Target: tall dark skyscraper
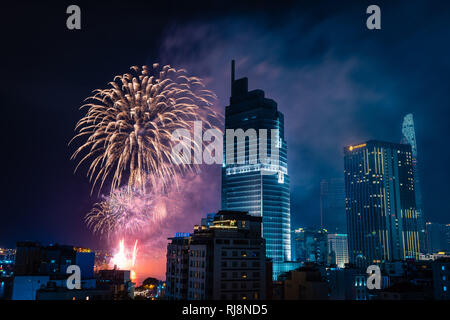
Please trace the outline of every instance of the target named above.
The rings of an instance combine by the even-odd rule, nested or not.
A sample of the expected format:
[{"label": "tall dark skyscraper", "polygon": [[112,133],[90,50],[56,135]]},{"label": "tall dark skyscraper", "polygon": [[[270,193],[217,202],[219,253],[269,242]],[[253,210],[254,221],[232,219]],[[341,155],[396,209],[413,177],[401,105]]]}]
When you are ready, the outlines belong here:
[{"label": "tall dark skyscraper", "polygon": [[329,233],[346,233],[347,226],[346,223],[345,200],[345,184],[343,178],[333,178],[331,179],[322,179],[320,186],[320,199],[321,227],[327,229]]},{"label": "tall dark skyscraper", "polygon": [[412,151],[412,159],[414,176],[415,190],[416,207],[418,218],[419,236],[420,246],[423,251],[426,250],[426,234],[425,236],[426,228],[426,222],[423,207],[421,188],[419,172],[418,165],[418,159],[416,138],[415,131],[414,123],[413,114],[407,114],[404,118],[402,126],[402,143],[411,145]]},{"label": "tall dark skyscraper", "polygon": [[[261,216],[263,224],[262,230],[266,243],[266,256],[273,259],[273,275],[275,279],[281,271],[286,271],[284,261],[291,261],[290,216],[290,198],[289,177],[287,167],[287,145],[284,135],[284,118],[282,113],[277,110],[277,104],[274,100],[266,98],[263,90],[256,90],[248,91],[248,78],[234,79],[234,60],[232,66],[232,73],[230,105],[225,108],[225,129],[242,130],[247,133],[253,130],[256,132],[256,136],[245,138],[245,144],[239,144],[235,138],[231,143],[231,148],[234,152],[234,163],[230,164],[231,159],[227,159],[227,154],[230,150],[224,149],[224,162],[222,170],[222,210],[246,211],[255,216]],[[272,148],[272,138],[279,151],[279,158],[269,164],[261,159],[259,151],[256,161],[251,162],[249,153],[252,144],[260,149],[260,129],[267,129],[267,151],[269,158],[274,152]],[[274,138],[272,130],[277,130]],[[261,138],[261,143],[266,143],[264,138]],[[236,163],[241,159],[243,163]]]},{"label": "tall dark skyscraper", "polygon": [[381,263],[385,261],[402,260],[409,258],[419,259],[419,239],[417,223],[418,217],[415,205],[414,178],[411,146],[378,141],[369,141],[361,144],[344,148],[344,155],[346,202],[349,254],[350,262],[360,266],[364,266]]}]

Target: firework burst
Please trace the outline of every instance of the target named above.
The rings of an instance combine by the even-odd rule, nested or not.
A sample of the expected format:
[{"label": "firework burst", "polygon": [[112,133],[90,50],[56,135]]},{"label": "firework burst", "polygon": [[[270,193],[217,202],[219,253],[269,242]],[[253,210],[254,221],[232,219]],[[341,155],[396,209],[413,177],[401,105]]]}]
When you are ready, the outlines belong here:
[{"label": "firework burst", "polygon": [[[85,100],[90,101],[81,108],[88,107],[87,114],[75,125],[78,132],[71,141],[79,137],[87,138],[84,142],[73,154],[71,159],[81,157],[74,171],[85,161],[90,162],[87,174],[94,187],[99,183],[99,193],[107,179],[111,177],[111,193],[122,185],[125,180],[129,190],[145,190],[147,186],[153,189],[167,186],[174,176],[187,170],[193,170],[194,165],[186,164],[175,165],[172,153],[172,132],[177,129],[192,131],[193,121],[201,121],[205,127],[214,127],[210,121],[218,116],[211,107],[216,98],[214,93],[204,88],[204,84],[199,78],[187,76],[184,69],[178,70],[167,65],[161,68],[155,63],[152,68],[145,66],[141,68],[132,67],[133,72],[117,76],[109,83],[111,88],[94,90],[93,95]],[[100,203],[97,207],[98,212],[117,212],[108,207],[109,203]]]},{"label": "firework burst", "polygon": [[86,215],[85,219],[88,226],[96,233],[109,236],[113,235],[117,236],[132,235],[142,231],[146,227],[150,227],[150,224],[157,222],[163,217],[165,211],[161,212],[155,204],[154,195],[147,194],[139,190],[129,191],[126,186],[116,190],[108,196],[102,201],[95,204],[91,211]]}]

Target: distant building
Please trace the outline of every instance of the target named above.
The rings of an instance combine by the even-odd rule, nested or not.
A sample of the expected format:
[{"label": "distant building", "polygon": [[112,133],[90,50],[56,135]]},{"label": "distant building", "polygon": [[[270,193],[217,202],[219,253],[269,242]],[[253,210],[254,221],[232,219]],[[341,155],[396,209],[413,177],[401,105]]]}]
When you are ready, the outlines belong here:
[{"label": "distant building", "polygon": [[329,263],[338,266],[336,267],[343,268],[348,262],[348,251],[347,234],[328,234],[328,251],[330,259]]},{"label": "distant building", "polygon": [[[277,108],[277,103],[273,100],[265,97],[264,91],[258,89],[248,91],[248,78],[234,79],[234,60],[232,66],[232,73],[230,105],[225,108],[225,130],[242,130],[246,132],[254,132],[254,136],[248,136],[241,144],[237,141],[225,142],[224,152],[222,174],[222,209],[247,212],[253,216],[262,217],[262,231],[263,237],[266,241],[266,251],[267,257],[272,259],[274,280],[284,269],[295,267],[297,264],[283,264],[287,261],[291,261],[290,185],[287,161],[287,145],[284,132],[284,116]],[[253,146],[257,151],[264,142],[267,147],[267,158],[276,153],[271,149],[275,146],[278,150],[279,159],[273,159],[271,163],[261,158],[259,151],[255,162],[250,161],[249,152]],[[260,137],[260,129],[268,130],[266,137]],[[276,137],[272,136],[272,132],[276,133]],[[235,155],[233,160],[231,154]]]},{"label": "distant building", "polygon": [[385,262],[380,265],[382,276],[388,278],[387,285],[382,285],[382,290],[371,290],[370,297],[373,300],[429,300],[433,299],[433,280],[432,261],[421,261],[409,259],[410,260]]},{"label": "distant building", "polygon": [[426,239],[427,253],[434,254],[440,252],[446,252],[446,251],[450,252],[450,224],[441,224],[437,223],[427,222],[426,225]]},{"label": "distant building", "polygon": [[189,264],[189,248],[191,240],[191,234],[178,234],[174,237],[169,239],[170,241],[167,247],[166,276],[166,298],[169,300],[178,300],[187,299]]},{"label": "distant building", "polygon": [[331,233],[347,233],[347,226],[345,204],[345,183],[343,178],[334,178],[332,179],[325,179],[320,182],[320,203],[321,223],[321,227],[327,229]]},{"label": "distant building", "polygon": [[50,275],[23,275],[19,276],[15,276],[14,279],[12,300],[36,300],[36,293],[41,287],[45,287],[50,279]]},{"label": "distant building", "polygon": [[64,245],[53,244],[44,246],[36,242],[27,242],[17,242],[14,270],[14,277],[12,295],[12,300],[35,300],[40,290],[50,289],[54,292],[62,292],[67,289],[67,268],[71,265],[76,265],[80,267],[81,275],[81,283],[82,289],[94,289],[96,285],[93,272],[95,255],[90,249]]},{"label": "distant building", "polygon": [[16,250],[16,259],[14,269],[15,275],[66,275],[66,270],[69,265],[78,265],[81,269],[81,274],[83,279],[93,278],[93,269],[95,257],[95,253],[88,249],[65,245],[51,244],[47,246],[43,246],[37,242],[18,242]]},{"label": "distant building", "polygon": [[449,253],[445,252],[437,252],[439,253],[431,254],[421,254],[419,260],[426,261],[434,261],[443,258],[450,258],[450,251]]},{"label": "distant building", "polygon": [[134,284],[131,279],[131,270],[108,269],[110,270],[99,270],[96,275],[97,285],[97,289],[108,292],[111,298],[109,299],[118,300],[123,300],[132,299],[134,296]]},{"label": "distant building", "polygon": [[273,300],[329,300],[328,289],[328,283],[323,277],[320,271],[315,266],[306,266],[295,270],[290,271],[281,275],[278,280],[274,284],[274,291]]},{"label": "distant building", "polygon": [[321,270],[328,283],[329,291],[329,300],[368,300],[368,290],[366,285],[367,275],[361,269],[348,266],[344,268],[327,267]]},{"label": "distant building", "polygon": [[415,202],[414,178],[411,146],[378,141],[370,141],[357,145],[344,147],[344,156],[347,222],[348,226],[348,242],[350,263],[360,266],[364,266],[381,263],[387,261],[410,259],[418,259],[420,251],[419,244],[419,235]]},{"label": "distant building", "polygon": [[58,286],[53,285],[52,286],[50,282],[46,287],[41,289],[37,291],[36,296],[36,300],[53,300],[51,301],[60,300],[111,300],[111,295],[109,290],[92,289],[70,290],[66,288]]},{"label": "distant building", "polygon": [[450,300],[450,258],[442,258],[437,260],[432,264],[433,272],[433,280],[434,298],[437,300]]},{"label": "distant building", "polygon": [[412,161],[414,180],[414,187],[416,204],[417,220],[418,229],[419,235],[419,242],[422,253],[426,253],[426,249],[425,222],[426,221],[423,206],[420,178],[419,169],[417,146],[417,142],[416,138],[413,114],[408,114],[403,118],[402,131],[402,143],[411,145],[412,157]]},{"label": "distant building", "polygon": [[15,262],[15,249],[1,248],[0,249],[0,277],[6,277],[12,275]]},{"label": "distant building", "polygon": [[166,287],[166,298],[171,299],[181,299],[198,300],[202,299],[225,300],[233,300],[240,299],[244,300],[265,299],[267,290],[266,275],[265,241],[261,236],[261,217],[254,217],[244,212],[228,211],[219,211],[214,217],[212,225],[195,226],[193,235],[170,238],[167,254]]},{"label": "distant building", "polygon": [[312,262],[320,264],[326,264],[328,261],[328,256],[329,252],[328,245],[327,229],[302,228],[294,229],[293,236],[293,243],[296,260],[303,263]]},{"label": "distant building", "polygon": [[15,253],[15,249],[0,248],[0,300],[5,299],[10,299],[12,294],[12,286],[14,273]]},{"label": "distant building", "polygon": [[108,269],[110,265],[110,263],[113,257],[113,255],[110,251],[106,250],[95,250],[95,256],[94,271],[102,270],[104,269]]},{"label": "distant building", "polygon": [[205,218],[202,218],[201,221],[201,226],[204,226],[209,227],[213,225],[213,224],[215,213],[208,213]]}]

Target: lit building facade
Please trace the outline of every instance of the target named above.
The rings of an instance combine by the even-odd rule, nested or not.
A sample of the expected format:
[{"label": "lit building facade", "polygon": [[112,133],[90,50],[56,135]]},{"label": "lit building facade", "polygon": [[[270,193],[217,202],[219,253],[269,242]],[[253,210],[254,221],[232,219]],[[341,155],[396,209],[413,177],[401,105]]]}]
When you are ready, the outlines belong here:
[{"label": "lit building facade", "polygon": [[378,141],[369,141],[358,145],[345,147],[344,156],[347,223],[348,233],[349,261],[358,266],[365,266],[394,260],[419,259],[419,237],[417,224],[418,218],[415,205],[414,178],[411,146]]},{"label": "lit building facade", "polygon": [[425,219],[422,196],[420,178],[418,164],[418,158],[416,137],[414,123],[413,114],[408,114],[403,118],[402,131],[402,143],[411,145],[412,151],[412,162],[414,177],[414,183],[416,206],[417,216],[418,216],[417,220],[419,235],[419,240],[420,246],[422,253],[426,253],[426,238],[425,231],[426,233]]},{"label": "lit building facade", "polygon": [[174,237],[169,239],[170,241],[167,248],[166,273],[166,298],[169,300],[178,300],[187,299],[189,263],[189,256],[190,234],[177,233]]},{"label": "lit building facade", "polygon": [[193,234],[171,238],[168,247],[166,298],[171,299],[208,300],[255,300],[266,299],[267,288],[266,275],[265,241],[261,236],[261,217],[252,216],[245,212],[229,211],[219,211],[214,217],[210,225],[195,225]]},{"label": "lit building facade", "polygon": [[347,234],[328,234],[328,247],[330,259],[330,263],[335,265],[340,268],[343,268],[348,261],[348,249]]},{"label": "lit building facade", "polygon": [[[248,78],[234,80],[234,63],[233,61],[232,76],[232,91],[229,105],[225,111],[225,130],[242,130],[247,133],[253,130],[256,134],[253,138],[249,135],[241,145],[237,140],[225,141],[222,175],[222,209],[248,212],[253,216],[262,217],[262,233],[266,243],[266,255],[273,260],[273,277],[276,278],[284,267],[283,262],[291,260],[290,217],[290,200],[289,177],[287,167],[287,145],[284,135],[284,118],[282,113],[277,110],[277,104],[274,100],[265,98],[263,90],[248,91]],[[267,158],[274,154],[273,146],[277,147],[279,155],[278,159],[272,159],[270,163],[260,157],[260,144],[265,143],[267,140]],[[258,152],[256,161],[250,161],[249,150],[257,146]],[[261,137],[260,129],[266,129],[266,138]],[[232,150],[234,159],[227,158],[227,154]]]}]

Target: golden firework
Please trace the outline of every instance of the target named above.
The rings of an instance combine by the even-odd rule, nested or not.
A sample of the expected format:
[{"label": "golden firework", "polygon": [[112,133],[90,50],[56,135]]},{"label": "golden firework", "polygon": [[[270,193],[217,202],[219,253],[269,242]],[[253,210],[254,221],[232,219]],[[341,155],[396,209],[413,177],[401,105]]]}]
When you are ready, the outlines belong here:
[{"label": "golden firework", "polygon": [[87,172],[90,181],[93,182],[92,189],[99,183],[99,194],[109,176],[111,179],[110,193],[122,185],[123,180],[127,181],[128,189],[136,189],[145,190],[147,184],[152,190],[164,187],[172,180],[173,176],[186,170],[192,170],[194,166],[179,160],[175,166],[172,151],[172,133],[177,129],[186,129],[191,132],[194,121],[202,121],[204,126],[214,127],[210,121],[218,116],[211,107],[217,96],[211,91],[206,89],[200,78],[188,76],[184,69],[177,70],[168,65],[161,68],[155,63],[152,68],[145,66],[141,68],[134,66],[130,69],[134,72],[116,76],[107,89],[96,89],[81,108],[88,108],[86,115],[77,124],[75,130],[79,132],[71,140],[82,137],[87,139],[73,154],[70,159],[81,158],[76,167],[75,172],[84,161],[90,162]]}]

